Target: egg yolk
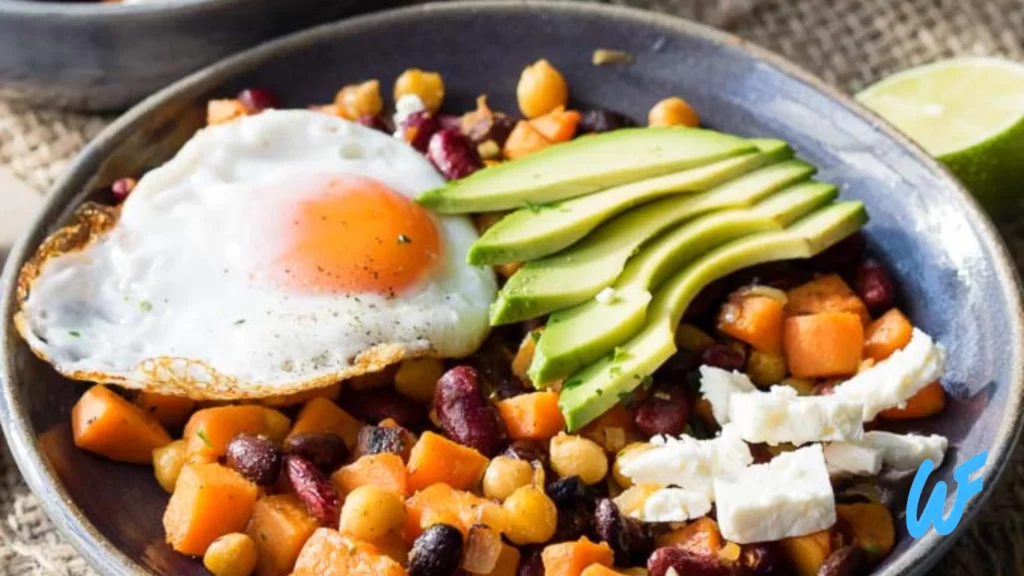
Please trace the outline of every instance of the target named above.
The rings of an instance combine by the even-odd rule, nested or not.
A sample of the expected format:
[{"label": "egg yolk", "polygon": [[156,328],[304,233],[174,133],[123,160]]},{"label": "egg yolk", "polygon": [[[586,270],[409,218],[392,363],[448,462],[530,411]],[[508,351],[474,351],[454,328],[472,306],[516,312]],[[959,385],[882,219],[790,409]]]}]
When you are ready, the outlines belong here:
[{"label": "egg yolk", "polygon": [[294,205],[286,225],[286,248],[275,264],[277,278],[292,289],[317,292],[399,294],[418,284],[434,267],[441,258],[440,236],[434,220],[427,210],[378,181],[362,176],[330,176],[315,194]]}]

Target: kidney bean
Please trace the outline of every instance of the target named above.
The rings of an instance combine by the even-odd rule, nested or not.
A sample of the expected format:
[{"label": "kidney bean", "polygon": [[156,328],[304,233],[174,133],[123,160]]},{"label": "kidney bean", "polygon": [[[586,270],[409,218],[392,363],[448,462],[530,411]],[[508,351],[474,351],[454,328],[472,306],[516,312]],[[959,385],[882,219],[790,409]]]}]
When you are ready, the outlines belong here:
[{"label": "kidney bean", "polygon": [[277,97],[269,90],[256,88],[242,90],[236,97],[249,114],[256,113],[271,108],[280,108],[280,103]]},{"label": "kidney bean", "polygon": [[479,144],[489,140],[494,141],[499,147],[503,146],[514,127],[515,123],[513,120],[503,114],[495,114],[488,118],[483,118],[479,120],[473,125],[468,128],[467,135],[474,144]]},{"label": "kidney bean", "polygon": [[776,543],[764,543],[744,545],[740,554],[739,564],[745,576],[761,576],[780,575],[785,572],[785,562],[783,553]]},{"label": "kidney bean", "polygon": [[312,462],[296,455],[287,455],[284,460],[287,477],[298,499],[303,505],[307,512],[324,526],[336,527],[338,525],[341,506],[341,499],[333,483]]},{"label": "kidney bean", "polygon": [[[622,515],[613,501],[607,498],[603,498],[597,501],[594,516],[594,526],[596,535],[599,539],[608,543],[615,553],[616,564],[627,565],[642,564],[654,548],[654,538],[647,528],[640,522],[632,518]],[[681,570],[679,574],[688,574]]]},{"label": "kidney bean", "polygon": [[847,271],[861,258],[865,245],[865,240],[862,234],[854,233],[810,259],[810,264],[813,269],[822,273],[841,273]]},{"label": "kidney bean", "polygon": [[384,387],[359,391],[347,391],[343,399],[344,408],[364,421],[375,424],[387,418],[391,418],[404,428],[417,432],[421,431],[425,427],[428,420],[426,408],[415,401],[400,394],[391,387]]},{"label": "kidney bean", "polygon": [[391,134],[393,130],[389,122],[385,117],[366,114],[358,118],[357,122],[361,125],[386,133]]},{"label": "kidney bean", "polygon": [[348,449],[343,439],[338,435],[331,433],[305,433],[292,436],[285,442],[285,449],[288,453],[300,456],[311,462],[324,473],[331,473],[343,464],[348,456]]},{"label": "kidney bean", "polygon": [[855,277],[855,290],[873,315],[880,315],[895,305],[896,295],[896,286],[889,271],[885,265],[875,259],[865,259],[857,269]]},{"label": "kidney bean", "polygon": [[548,543],[554,543],[572,541],[578,540],[581,536],[590,536],[592,525],[591,515],[582,501],[578,501],[574,506],[565,508],[559,508],[557,518],[556,532]]},{"label": "kidney bean", "polygon": [[452,115],[436,115],[441,130],[447,130],[449,129],[459,131],[461,134],[462,126],[461,117]]},{"label": "kidney bean", "polygon": [[685,549],[673,547],[664,547],[656,550],[648,559],[647,566],[649,576],[665,576],[670,568],[674,569],[679,576],[731,576],[731,568],[716,555],[701,555]]},{"label": "kidney bean", "polygon": [[509,445],[504,452],[505,455],[522,460],[538,463],[546,468],[549,466],[549,456],[545,447],[538,442],[531,440],[516,440]]},{"label": "kidney bean", "polygon": [[438,131],[431,137],[427,151],[427,157],[442,174],[450,180],[463,178],[482,168],[483,164],[474,146],[458,129],[447,128]]},{"label": "kidney bean", "polygon": [[634,414],[634,423],[639,431],[646,436],[665,435],[677,436],[681,434],[689,422],[692,410],[692,406],[684,391],[678,387],[658,387],[653,393],[638,405]]},{"label": "kidney bean", "polygon": [[[467,359],[467,363],[476,369],[485,386],[491,389],[497,398],[501,400],[530,392],[525,385],[511,370],[511,365],[513,354],[504,339],[502,334],[493,333],[475,353]],[[513,345],[517,346],[522,337],[518,337]]]},{"label": "kidney bean", "polygon": [[122,178],[113,182],[111,186],[111,190],[116,201],[121,202],[125,200],[137,184],[136,180],[132,178]]},{"label": "kidney bean", "polygon": [[505,438],[504,427],[496,408],[485,395],[477,373],[472,367],[462,365],[448,370],[437,383],[434,398],[434,409],[445,435],[459,443],[475,449],[489,457],[496,454]]},{"label": "kidney bean", "polygon": [[368,425],[360,428],[357,438],[356,447],[356,457],[382,453],[391,453],[396,454],[407,460],[416,439],[412,433],[400,427],[385,426],[385,427]]},{"label": "kidney bean", "polygon": [[521,548],[521,558],[519,567],[516,576],[545,576],[545,572],[542,559],[542,548],[538,546],[527,547]]},{"label": "kidney bean", "polygon": [[433,524],[427,528],[415,541],[409,554],[408,576],[451,576],[457,572],[461,562],[464,545],[462,533],[455,527],[445,524]]},{"label": "kidney bean", "polygon": [[422,153],[426,153],[428,148],[429,143],[433,136],[440,128],[440,123],[433,115],[426,111],[419,111],[409,115],[402,124],[396,128],[402,131],[405,141]]},{"label": "kidney bean", "polygon": [[268,486],[276,483],[281,470],[282,456],[280,449],[267,438],[246,434],[239,434],[230,441],[227,447],[225,463],[251,482],[261,486]]},{"label": "kidney bean", "polygon": [[868,564],[868,560],[867,553],[859,547],[850,546],[846,546],[836,550],[829,555],[819,569],[818,576],[856,576],[867,572]]},{"label": "kidney bean", "polygon": [[722,344],[716,344],[709,347],[701,353],[700,360],[702,364],[720,368],[726,370],[742,370],[746,360],[743,353],[729,346]]},{"label": "kidney bean", "polygon": [[583,112],[577,130],[577,134],[600,133],[616,130],[622,128],[636,126],[636,122],[631,118],[618,112],[604,109],[592,109]]}]

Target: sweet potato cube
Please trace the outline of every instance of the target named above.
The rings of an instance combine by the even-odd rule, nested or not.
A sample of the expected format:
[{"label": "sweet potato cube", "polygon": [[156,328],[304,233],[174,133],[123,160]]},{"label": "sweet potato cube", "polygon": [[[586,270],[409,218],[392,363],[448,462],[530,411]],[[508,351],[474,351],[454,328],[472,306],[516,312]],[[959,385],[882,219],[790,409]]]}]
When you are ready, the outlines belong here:
[{"label": "sweet potato cube", "polygon": [[868,325],[865,334],[864,356],[877,362],[887,359],[892,353],[905,347],[912,339],[913,327],[907,318],[897,309],[893,308]]},{"label": "sweet potato cube", "polygon": [[167,541],[175,551],[190,555],[203,555],[211,542],[223,535],[244,530],[250,519],[258,493],[258,488],[235,471],[215,463],[186,465],[182,470],[164,515],[163,520]]},{"label": "sweet potato cube", "polygon": [[226,454],[228,443],[239,434],[259,435],[267,432],[266,408],[254,405],[230,405],[203,409],[194,413],[185,426],[184,437],[188,442],[188,453],[210,462]]},{"label": "sweet potato cube", "polygon": [[359,430],[362,425],[358,420],[327,398],[317,397],[306,403],[298,415],[289,434],[289,438],[298,434],[309,433],[334,433],[343,439],[350,450],[355,448]]},{"label": "sweet potato cube", "polygon": [[790,373],[797,378],[819,378],[839,376],[850,376],[856,373],[863,354],[864,340],[864,329],[860,319],[856,314],[845,312],[824,312],[812,315],[794,316],[786,319],[784,327],[784,346]]},{"label": "sweet potato cube", "polygon": [[102,385],[96,385],[89,389],[72,408],[72,425],[73,439],[76,446],[116,461],[140,464],[151,464],[154,450],[170,443],[172,439],[160,423],[150,414]]},{"label": "sweet potato cube", "polygon": [[787,292],[787,303],[784,310],[788,316],[811,315],[826,312],[848,312],[858,315],[861,319],[863,324],[867,325],[871,319],[865,304],[838,274],[829,274],[818,278],[792,289]]},{"label": "sweet potato cube", "polygon": [[578,541],[555,544],[545,547],[542,553],[542,559],[546,576],[581,576],[584,570],[594,564],[598,564],[608,567],[612,566],[614,561],[614,553],[606,542],[595,543],[583,536]]},{"label": "sweet potato cube", "polygon": [[318,521],[308,515],[300,502],[293,495],[276,495],[259,499],[254,506],[252,515],[246,531],[256,544],[258,552],[258,559],[255,571],[256,576],[286,576],[291,573],[300,552],[305,543],[320,526]]},{"label": "sweet potato cube", "polygon": [[369,485],[377,486],[394,492],[404,499],[408,494],[405,464],[399,455],[391,453],[380,453],[362,456],[354,462],[337,470],[332,476],[332,480],[338,487],[342,494],[348,494],[360,486]]},{"label": "sweet potato cube", "polygon": [[406,576],[407,572],[400,564],[371,544],[344,536],[334,529],[320,528],[313,534],[302,548],[291,576]]},{"label": "sweet potato cube", "polygon": [[412,449],[407,467],[408,476],[407,481],[409,490],[415,492],[437,483],[444,483],[458,490],[472,490],[480,480],[489,462],[487,458],[478,451],[461,445],[435,433],[426,431]]},{"label": "sweet potato cube", "polygon": [[135,403],[149,413],[168,429],[179,429],[184,425],[195,408],[195,401],[187,397],[161,394],[148,392],[142,392],[137,396]]}]

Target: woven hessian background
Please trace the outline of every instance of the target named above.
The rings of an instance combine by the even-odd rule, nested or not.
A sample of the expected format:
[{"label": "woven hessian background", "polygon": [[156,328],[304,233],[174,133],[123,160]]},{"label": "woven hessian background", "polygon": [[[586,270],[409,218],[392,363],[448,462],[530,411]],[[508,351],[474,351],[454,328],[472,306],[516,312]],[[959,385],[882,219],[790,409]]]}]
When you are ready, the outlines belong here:
[{"label": "woven hessian background", "polygon": [[[714,24],[783,55],[851,93],[889,74],[909,66],[957,55],[1001,55],[1024,60],[1024,0],[611,0],[618,3],[660,11]],[[106,118],[16,108],[0,101],[0,161],[43,195],[78,150],[110,120]],[[8,453],[0,453],[0,575],[35,576],[95,574],[53,528],[20,478]],[[989,576],[1024,574],[1024,460],[1019,455],[982,516],[936,570],[936,574]],[[1020,263],[1024,263],[1024,228],[1004,223],[1003,230]]]}]

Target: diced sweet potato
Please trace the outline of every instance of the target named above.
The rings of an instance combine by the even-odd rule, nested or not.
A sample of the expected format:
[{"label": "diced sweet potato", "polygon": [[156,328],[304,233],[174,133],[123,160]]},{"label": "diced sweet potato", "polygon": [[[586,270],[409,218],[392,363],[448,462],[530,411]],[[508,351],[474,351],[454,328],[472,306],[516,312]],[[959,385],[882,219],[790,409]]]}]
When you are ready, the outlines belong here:
[{"label": "diced sweet potato", "polygon": [[884,360],[896,351],[902,349],[911,341],[913,328],[908,319],[897,309],[893,308],[869,324],[865,334],[864,356],[877,362]]},{"label": "diced sweet potato", "polygon": [[208,461],[212,461],[225,455],[228,443],[237,435],[243,433],[254,435],[265,434],[267,430],[266,408],[254,405],[231,405],[203,409],[194,413],[185,426],[184,437],[188,442],[188,451],[190,455]]},{"label": "diced sweet potato", "polygon": [[891,513],[884,505],[877,503],[858,503],[856,504],[840,504],[836,506],[836,513],[838,518],[846,523],[852,533],[853,545],[863,548],[872,556],[877,559],[884,558],[893,548],[895,540],[895,534],[894,521]]},{"label": "diced sweet potato", "polygon": [[146,392],[142,392],[135,398],[135,403],[144,410],[149,413],[165,427],[172,430],[178,430],[184,425],[195,408],[195,401],[187,397],[161,394]]},{"label": "diced sweet potato", "polygon": [[750,345],[756,349],[776,355],[782,352],[782,337],[784,313],[782,302],[768,296],[752,295],[734,295],[725,302],[718,317],[718,329],[724,333]]},{"label": "diced sweet potato", "polygon": [[498,402],[497,406],[509,436],[513,440],[527,439],[538,440],[547,440],[553,437],[565,429],[565,421],[558,404],[559,395],[555,392],[543,391],[515,396]]},{"label": "diced sweet potato", "polygon": [[349,538],[332,529],[320,528],[309,539],[303,547],[291,576],[406,576],[407,572],[400,564],[369,543]]},{"label": "diced sweet potato", "polygon": [[458,490],[472,490],[480,480],[489,462],[486,456],[475,450],[461,445],[435,433],[426,431],[412,449],[407,467],[408,476],[407,481],[409,490],[415,492],[437,483],[445,483]]},{"label": "diced sweet potato", "polygon": [[319,527],[319,522],[307,514],[302,504],[293,495],[275,495],[259,499],[254,506],[246,532],[256,544],[258,552],[258,559],[255,571],[256,576],[287,576],[292,570],[304,544]]},{"label": "diced sweet potato", "polygon": [[945,408],[946,402],[945,392],[939,381],[935,381],[924,387],[908,400],[903,408],[896,407],[888,409],[880,413],[880,417],[887,420],[905,420],[923,418],[940,413]]},{"label": "diced sweet potato", "polygon": [[793,316],[786,319],[784,327],[784,346],[790,373],[796,378],[820,378],[838,376],[848,376],[856,373],[862,356],[864,343],[864,329],[860,319],[856,314],[845,312],[825,312],[803,316]]},{"label": "diced sweet potato", "polygon": [[89,389],[78,401],[72,409],[72,423],[73,439],[76,446],[116,461],[140,464],[152,463],[153,451],[170,443],[172,439],[160,423],[150,414],[102,385],[96,385]]},{"label": "diced sweet potato", "polygon": [[404,498],[408,495],[405,464],[400,456],[392,453],[366,454],[354,462],[337,470],[332,476],[332,480],[339,488],[343,495],[349,493],[359,486],[370,485],[377,486],[394,492]]},{"label": "diced sweet potato", "polygon": [[187,465],[182,469],[164,515],[163,520],[167,541],[175,551],[191,555],[203,555],[212,541],[226,534],[243,531],[250,519],[258,493],[258,488],[235,471],[215,463]]},{"label": "diced sweet potato", "polygon": [[690,523],[679,529],[664,533],[657,538],[657,547],[673,546],[682,548],[699,555],[718,555],[723,546],[721,534],[716,521],[710,518],[702,517]]},{"label": "diced sweet potato", "polygon": [[307,402],[298,415],[289,434],[289,438],[298,434],[307,433],[334,433],[343,439],[350,450],[355,448],[361,423],[329,399],[318,397]]},{"label": "diced sweet potato", "polygon": [[785,538],[779,542],[795,571],[795,576],[816,576],[824,561],[832,553],[832,542],[831,535],[828,529],[804,536]]},{"label": "diced sweet potato", "polygon": [[509,159],[515,159],[523,157],[554,144],[532,126],[527,120],[520,120],[515,126],[506,141],[503,147],[502,152],[505,157]]},{"label": "diced sweet potato", "polygon": [[583,536],[578,541],[555,544],[545,547],[542,553],[542,559],[546,576],[581,576],[583,571],[594,564],[610,567],[614,561],[614,553],[606,542],[595,543]]},{"label": "diced sweet potato", "polygon": [[848,312],[858,315],[865,326],[872,320],[865,304],[838,274],[829,274],[818,278],[788,291],[785,311],[788,316],[811,315],[826,312]]},{"label": "diced sweet potato", "polygon": [[214,99],[207,102],[207,124],[210,125],[222,124],[244,116],[247,114],[245,106],[238,99]]},{"label": "diced sweet potato", "polygon": [[581,115],[578,111],[570,110],[565,110],[564,105],[559,107],[544,115],[529,120],[530,126],[551,142],[562,142],[570,140],[575,135],[577,127],[581,119]]},{"label": "diced sweet potato", "polygon": [[514,375],[522,381],[527,383],[531,382],[527,372],[534,359],[537,341],[544,330],[544,326],[539,326],[526,334],[523,338],[512,360],[511,368]]},{"label": "diced sweet potato", "polygon": [[406,541],[413,541],[429,526],[439,523],[449,524],[461,530],[465,536],[471,526],[478,523],[487,525],[500,532],[504,532],[507,525],[507,515],[504,509],[494,502],[477,496],[469,492],[456,490],[446,484],[436,484],[416,493],[406,501],[407,523],[405,530]]}]

